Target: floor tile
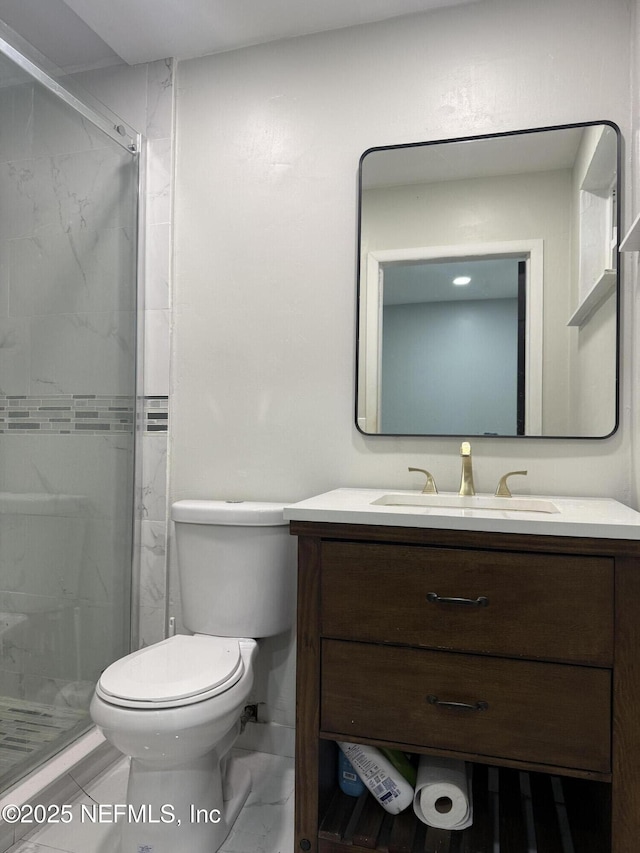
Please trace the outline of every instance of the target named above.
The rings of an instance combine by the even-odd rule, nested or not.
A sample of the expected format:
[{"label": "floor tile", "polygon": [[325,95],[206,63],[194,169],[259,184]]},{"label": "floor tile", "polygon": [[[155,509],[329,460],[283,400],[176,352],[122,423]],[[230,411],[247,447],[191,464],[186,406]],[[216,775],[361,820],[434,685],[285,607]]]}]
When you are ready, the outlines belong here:
[{"label": "floor tile", "polygon": [[293,814],[294,772],[293,759],[259,753],[246,753],[242,755],[238,751],[239,760],[243,761],[251,770],[253,778],[252,790],[228,837],[220,849],[220,853],[289,853],[293,848]]},{"label": "floor tile", "polygon": [[[253,780],[252,790],[230,834],[220,849],[220,853],[289,853],[293,848],[293,810],[294,766],[293,759],[235,749],[234,757],[251,771]],[[114,824],[95,824],[88,821],[81,807],[93,803],[112,804],[125,802],[128,767],[128,759],[122,759],[83,788],[85,792],[73,806],[73,819],[70,824],[47,825],[13,847],[6,853],[118,853],[118,827]]]},{"label": "floor tile", "polygon": [[66,853],[66,851],[56,848],[39,844],[29,841],[23,841],[12,847],[8,853]]},{"label": "floor tile", "polygon": [[[93,823],[86,819],[80,803],[75,803],[72,807],[73,820],[65,824],[49,825],[35,832],[28,840],[36,845],[34,853],[49,853],[50,848],[67,853],[117,853],[118,843],[118,828],[115,824],[103,823]],[[29,849],[22,851],[19,847],[16,853],[32,853]],[[44,849],[40,850],[41,845]]]}]

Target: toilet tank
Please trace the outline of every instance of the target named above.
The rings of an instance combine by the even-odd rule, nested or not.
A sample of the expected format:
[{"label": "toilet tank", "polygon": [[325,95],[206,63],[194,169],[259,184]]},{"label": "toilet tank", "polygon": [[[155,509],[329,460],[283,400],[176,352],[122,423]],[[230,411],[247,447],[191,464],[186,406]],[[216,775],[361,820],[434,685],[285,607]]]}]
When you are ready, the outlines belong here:
[{"label": "toilet tank", "polygon": [[183,624],[191,632],[221,636],[259,638],[281,633],[290,627],[293,619],[295,572],[293,541],[283,514],[285,504],[275,503],[182,500],[173,504],[171,516],[174,520]]}]

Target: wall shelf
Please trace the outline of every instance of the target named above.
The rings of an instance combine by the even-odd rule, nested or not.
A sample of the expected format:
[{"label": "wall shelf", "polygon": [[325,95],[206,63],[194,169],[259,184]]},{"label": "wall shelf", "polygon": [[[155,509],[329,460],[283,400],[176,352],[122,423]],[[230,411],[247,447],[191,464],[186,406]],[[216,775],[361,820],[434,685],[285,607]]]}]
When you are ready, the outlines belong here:
[{"label": "wall shelf", "polygon": [[574,326],[582,327],[592,314],[605,300],[615,288],[617,281],[617,274],[616,270],[605,270],[602,275],[584,298],[574,313],[567,322],[567,326]]},{"label": "wall shelf", "polygon": [[640,250],[640,214],[638,214],[621,243],[619,249],[620,252],[631,252]]}]

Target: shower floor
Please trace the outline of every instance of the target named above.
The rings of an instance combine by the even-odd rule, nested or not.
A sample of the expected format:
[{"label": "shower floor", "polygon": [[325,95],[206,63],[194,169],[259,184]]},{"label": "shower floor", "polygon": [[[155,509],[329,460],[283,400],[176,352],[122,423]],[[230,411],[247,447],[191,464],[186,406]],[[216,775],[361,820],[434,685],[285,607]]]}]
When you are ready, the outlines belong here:
[{"label": "shower floor", "polygon": [[46,754],[50,754],[68,743],[70,739],[67,735],[77,728],[79,734],[87,725],[88,715],[85,710],[69,708],[0,696],[0,788],[5,787],[19,767],[20,775],[32,764],[31,759],[41,760]]}]

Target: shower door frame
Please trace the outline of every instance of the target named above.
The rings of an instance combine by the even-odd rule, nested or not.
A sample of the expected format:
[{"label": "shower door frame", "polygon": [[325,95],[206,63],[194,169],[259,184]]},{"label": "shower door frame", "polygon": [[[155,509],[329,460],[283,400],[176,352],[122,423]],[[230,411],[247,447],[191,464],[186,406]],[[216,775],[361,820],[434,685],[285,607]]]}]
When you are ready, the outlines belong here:
[{"label": "shower door frame", "polygon": [[[142,455],[141,450],[141,422],[143,383],[144,323],[144,293],[140,283],[144,281],[145,233],[146,148],[143,135],[97,100],[92,106],[93,97],[85,90],[78,97],[57,78],[73,83],[66,74],[41,55],[27,42],[0,20],[0,52],[29,77],[97,128],[137,161],[135,230],[136,238],[135,286],[136,324],[135,354],[133,367],[135,380],[133,429],[134,433],[133,464],[131,482],[134,509],[131,520],[130,589],[129,649],[135,648],[139,633],[137,620],[140,532],[140,517],[137,509],[140,505]],[[49,755],[0,793],[0,804],[49,801],[67,783],[62,775],[73,765],[81,774],[84,764],[90,762],[84,772],[94,776],[97,766],[107,766],[112,760],[111,751],[98,731],[90,727],[53,755]],[[15,842],[22,834],[17,826],[4,825],[0,819],[0,850],[6,849],[5,836]]]},{"label": "shower door frame", "polygon": [[[107,135],[121,147],[133,155],[140,153],[141,147],[142,135],[117,116],[107,117],[108,109],[100,103],[100,111],[83,101],[62,85],[56,78],[68,76],[54,67],[43,57],[37,57],[44,64],[49,65],[49,72],[30,59],[25,53],[35,53],[35,49],[22,39],[0,20],[0,52],[36,81]],[[7,40],[9,36],[13,42],[21,43],[20,50]],[[90,99],[91,95],[83,92],[83,97]]]}]

